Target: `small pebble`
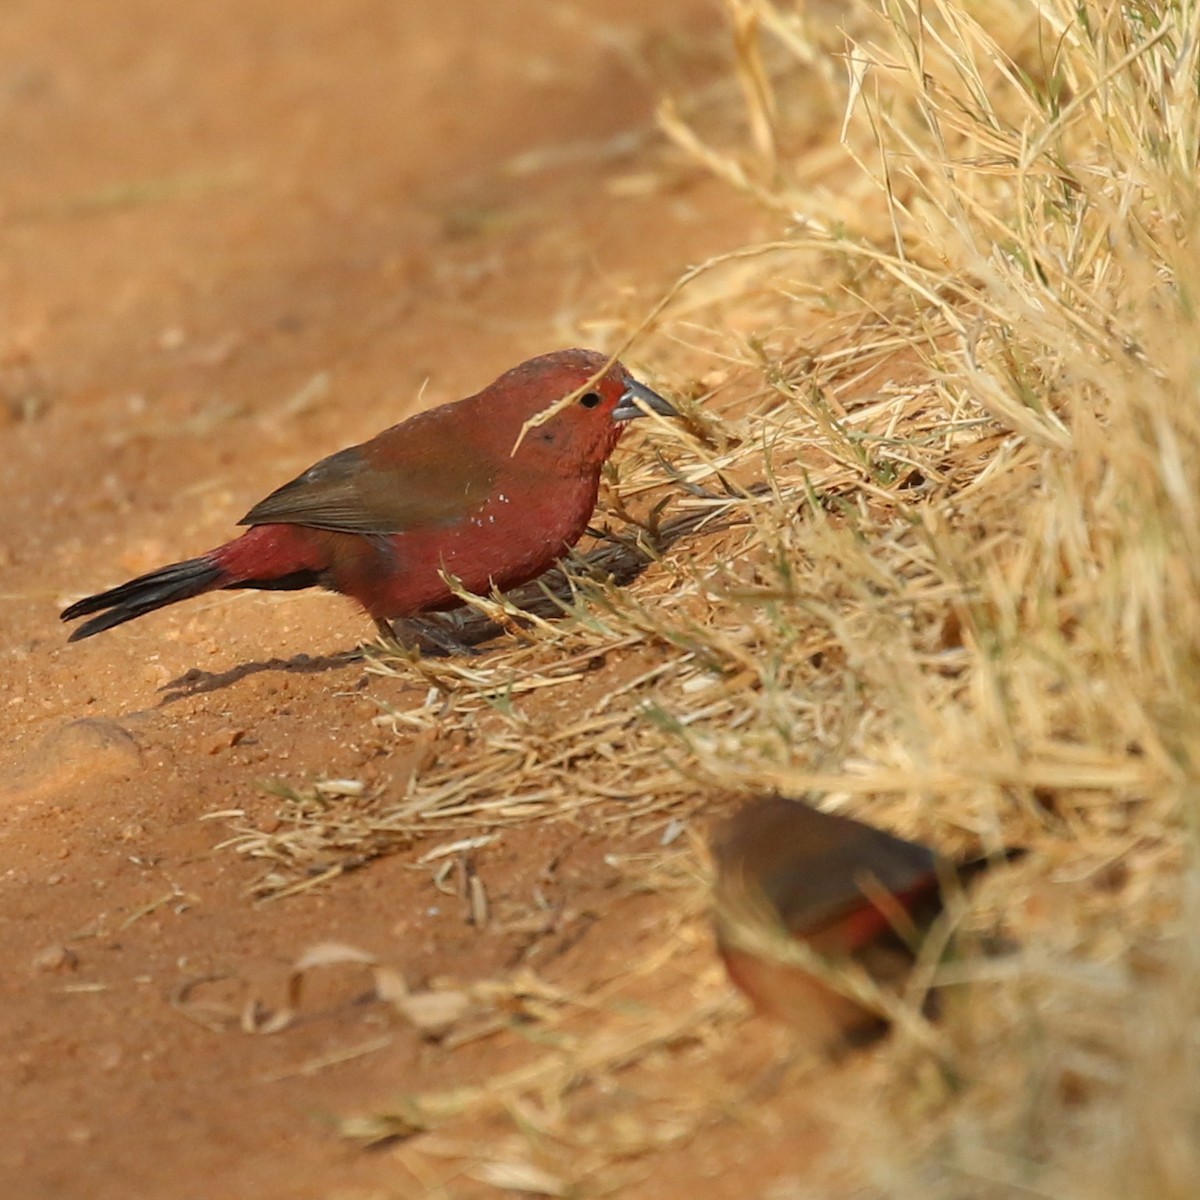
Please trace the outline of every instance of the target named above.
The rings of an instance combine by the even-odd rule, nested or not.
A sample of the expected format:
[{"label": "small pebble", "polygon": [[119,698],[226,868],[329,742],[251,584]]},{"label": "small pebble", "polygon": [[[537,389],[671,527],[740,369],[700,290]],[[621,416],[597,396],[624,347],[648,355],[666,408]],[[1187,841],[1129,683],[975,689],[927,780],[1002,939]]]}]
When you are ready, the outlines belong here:
[{"label": "small pebble", "polygon": [[71,949],[63,945],[53,945],[45,948],[37,953],[33,960],[33,966],[36,971],[43,972],[60,972],[74,970],[78,964],[78,955]]}]

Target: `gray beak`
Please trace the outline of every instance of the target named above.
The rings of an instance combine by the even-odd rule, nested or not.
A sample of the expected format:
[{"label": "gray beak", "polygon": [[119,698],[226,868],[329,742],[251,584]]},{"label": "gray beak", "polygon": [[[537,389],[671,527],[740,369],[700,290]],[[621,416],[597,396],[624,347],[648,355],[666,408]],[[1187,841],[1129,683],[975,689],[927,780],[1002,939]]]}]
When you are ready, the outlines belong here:
[{"label": "gray beak", "polygon": [[628,377],[626,386],[617,407],[613,410],[611,419],[615,422],[628,421],[645,415],[648,410],[665,417],[676,417],[680,415],[671,404],[652,390],[634,379]]}]

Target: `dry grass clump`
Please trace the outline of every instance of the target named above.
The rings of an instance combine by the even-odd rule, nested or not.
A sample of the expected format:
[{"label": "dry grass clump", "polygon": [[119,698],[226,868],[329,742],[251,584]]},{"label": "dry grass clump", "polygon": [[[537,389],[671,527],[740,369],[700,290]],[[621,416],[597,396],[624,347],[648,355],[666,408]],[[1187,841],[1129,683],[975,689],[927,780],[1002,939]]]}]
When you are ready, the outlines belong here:
[{"label": "dry grass clump", "polygon": [[[1200,1188],[1200,1109],[1196,1065],[1195,947],[1181,934],[1194,910],[1192,876],[1178,873],[1194,840],[1200,650],[1196,285],[1199,12],[1192,6],[995,5],[976,10],[948,3],[885,5],[882,26],[850,41],[847,146],[876,184],[879,205],[841,227],[810,214],[796,237],[797,251],[858,265],[843,275],[844,290],[885,311],[884,328],[908,327],[935,421],[969,427],[966,464],[947,472],[908,408],[884,437],[856,443],[865,460],[852,513],[842,527],[820,521],[786,552],[830,570],[796,572],[789,597],[832,636],[855,688],[856,723],[834,771],[776,751],[756,762],[737,745],[737,761],[786,788],[823,791],[825,800],[947,844],[954,830],[1024,842],[1036,852],[1003,897],[1005,923],[1024,945],[1021,958],[947,1023],[945,1055],[960,1083],[936,1103],[917,1103],[900,1047],[886,1109],[898,1149],[882,1177],[890,1195],[905,1185],[907,1159],[921,1194],[1192,1195]],[[924,482],[907,493],[872,476],[871,463],[897,441]],[[759,153],[760,170],[797,215],[821,213],[820,200]],[[730,761],[736,740],[717,735],[697,752]],[[764,28],[796,27],[766,5],[754,5]]]},{"label": "dry grass clump", "polygon": [[[528,615],[500,597],[471,603],[512,633],[478,659],[375,659],[373,670],[422,680],[426,704],[379,719],[431,747],[405,788],[357,813],[360,843],[379,853],[417,832],[569,816],[592,825],[664,829],[710,809],[714,795],[782,788],[952,851],[1021,843],[1033,853],[982,888],[967,928],[1001,927],[1022,946],[1015,959],[957,968],[974,982],[930,1040],[899,1037],[886,1051],[889,1084],[874,1091],[876,1158],[857,1166],[881,1195],[1200,1195],[1200,1089],[1197,1084],[1195,873],[1182,869],[1193,848],[1200,742],[1200,439],[1196,156],[1200,138],[1200,8],[1184,2],[1150,5],[883,0],[877,12],[838,15],[851,32],[763,0],[730,0],[745,114],[726,112],[699,130],[664,108],[663,127],[683,153],[784,216],[778,240],[706,266],[656,310],[645,354],[693,419],[684,431],[660,421],[612,470],[605,501],[610,523],[653,567],[620,589],[576,566],[556,619]],[[246,833],[242,849],[274,861],[333,862],[349,842],[301,810],[272,838]],[[812,124],[813,95],[841,98],[840,148]],[[688,532],[664,548],[646,514],[665,498]]]}]

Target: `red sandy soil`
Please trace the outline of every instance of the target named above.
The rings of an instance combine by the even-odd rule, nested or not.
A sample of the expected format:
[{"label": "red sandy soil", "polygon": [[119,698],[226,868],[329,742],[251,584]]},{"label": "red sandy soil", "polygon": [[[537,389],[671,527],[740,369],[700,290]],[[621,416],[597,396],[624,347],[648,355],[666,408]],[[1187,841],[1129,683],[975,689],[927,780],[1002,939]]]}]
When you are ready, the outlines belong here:
[{"label": "red sandy soil", "polygon": [[[0,923],[7,967],[0,976],[0,1189],[5,1197],[362,1197],[424,1194],[388,1152],[369,1153],[335,1136],[328,1119],[405,1090],[455,1083],[460,1061],[411,1034],[340,1065],[308,1068],[378,1038],[380,1013],[349,1004],[273,1038],[216,1033],[188,1020],[168,1002],[182,980],[215,972],[277,997],[290,962],[312,943],[340,939],[402,964],[411,977],[485,978],[514,961],[514,938],[476,930],[400,854],[293,898],[262,906],[246,893],[257,868],[214,846],[226,829],[198,818],[217,809],[266,810],[259,782],[398,772],[396,738],[371,726],[376,697],[400,706],[418,693],[402,680],[370,679],[346,655],[372,628],[344,599],[322,595],[217,594],[69,647],[56,615],[64,602],[223,541],[249,505],[314,460],[427,406],[466,394],[521,358],[579,340],[577,323],[651,300],[689,263],[760,234],[760,217],[670,155],[654,132],[653,105],[664,92],[702,88],[724,69],[726,35],[711,0],[401,4],[393,0],[216,0],[196,6],[144,0],[8,0],[0,24],[0,412],[4,629],[0,675]],[[565,904],[601,914],[582,939],[549,949],[579,975],[655,938],[661,900],[606,901],[605,847],[566,827],[528,827],[483,861],[493,896],[526,892],[539,879]],[[747,1156],[732,1133],[667,1156],[648,1195],[745,1195]],[[355,992],[345,981],[328,986],[330,1003]],[[486,1046],[467,1057],[486,1074]]]}]

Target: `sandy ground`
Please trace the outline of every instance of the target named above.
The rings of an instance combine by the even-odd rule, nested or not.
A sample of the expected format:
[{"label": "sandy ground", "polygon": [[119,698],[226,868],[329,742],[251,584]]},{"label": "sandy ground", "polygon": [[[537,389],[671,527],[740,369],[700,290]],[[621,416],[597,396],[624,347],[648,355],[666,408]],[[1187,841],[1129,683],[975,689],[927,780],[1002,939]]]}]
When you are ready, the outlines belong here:
[{"label": "sandy ground", "polygon": [[[249,505],[312,461],[427,406],[466,394],[525,356],[579,340],[579,327],[653,298],[687,263],[751,239],[761,218],[669,156],[652,127],[658,97],[703,88],[721,65],[725,35],[709,0],[546,5],[529,0],[403,5],[390,0],[296,3],[262,0],[167,6],[147,0],[61,5],[9,0],[0,21],[0,457],[2,587],[0,921],[7,968],[0,977],[0,1174],[12,1198],[422,1195],[388,1153],[367,1153],[333,1135],[328,1118],[406,1088],[434,1086],[486,1066],[486,1047],[458,1059],[410,1034],[354,1058],[381,1030],[379,1011],[350,1003],[363,980],[329,982],[325,1015],[274,1038],[219,1034],[183,1017],[168,1001],[185,979],[229,974],[247,994],[278,995],[290,961],[314,941],[343,940],[404,965],[412,977],[483,978],[521,953],[515,937],[477,931],[398,854],[323,888],[265,906],[246,895],[256,869],[215,846],[225,830],[198,818],[217,809],[263,807],[263,778],[382,777],[397,770],[395,739],[370,725],[378,702],[407,703],[415,685],[368,677],[349,653],[372,629],[347,601],[324,595],[227,594],[204,598],[71,647],[56,617],[62,603],[223,541]],[[655,898],[606,899],[605,846],[551,824],[484,858],[493,897],[526,892],[538,880],[566,905],[600,914],[585,934],[548,942],[545,957],[579,980],[657,933]],[[732,1134],[670,1159],[646,1194],[745,1195],[744,1157]]]}]

